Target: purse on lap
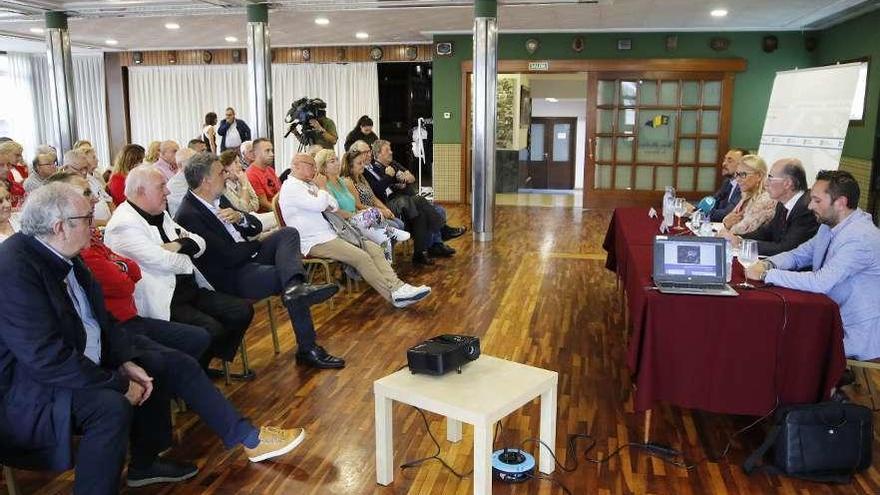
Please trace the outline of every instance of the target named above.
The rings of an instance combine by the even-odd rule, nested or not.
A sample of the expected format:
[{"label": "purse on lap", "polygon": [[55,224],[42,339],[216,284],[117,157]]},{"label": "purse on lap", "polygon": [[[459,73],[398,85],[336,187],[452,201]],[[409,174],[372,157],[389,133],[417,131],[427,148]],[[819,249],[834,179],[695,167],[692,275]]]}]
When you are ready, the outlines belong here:
[{"label": "purse on lap", "polygon": [[[789,406],[776,411],[774,424],[768,433],[764,443],[747,458],[742,467],[747,474],[751,474],[757,469],[812,481],[831,483],[850,483],[855,473],[871,467],[873,442],[872,411],[868,408],[857,404],[834,402],[824,402],[815,404]],[[772,447],[773,451],[770,464],[757,465]]]}]

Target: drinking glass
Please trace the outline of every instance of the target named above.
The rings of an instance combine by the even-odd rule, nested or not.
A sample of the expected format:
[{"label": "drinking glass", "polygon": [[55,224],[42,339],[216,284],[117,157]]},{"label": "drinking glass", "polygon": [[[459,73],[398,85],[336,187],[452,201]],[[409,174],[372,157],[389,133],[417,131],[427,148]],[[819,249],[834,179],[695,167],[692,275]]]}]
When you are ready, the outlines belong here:
[{"label": "drinking glass", "polygon": [[681,229],[681,218],[687,212],[686,206],[686,202],[685,198],[681,197],[674,198],[673,207],[673,212],[677,219],[677,224],[676,228]]},{"label": "drinking glass", "polygon": [[[755,240],[747,239],[743,239],[740,248],[738,259],[747,275],[749,267],[758,261],[758,254],[757,243]],[[746,275],[746,280],[742,283],[738,284],[739,287],[746,288],[754,288],[756,287],[748,282],[748,278]]]}]

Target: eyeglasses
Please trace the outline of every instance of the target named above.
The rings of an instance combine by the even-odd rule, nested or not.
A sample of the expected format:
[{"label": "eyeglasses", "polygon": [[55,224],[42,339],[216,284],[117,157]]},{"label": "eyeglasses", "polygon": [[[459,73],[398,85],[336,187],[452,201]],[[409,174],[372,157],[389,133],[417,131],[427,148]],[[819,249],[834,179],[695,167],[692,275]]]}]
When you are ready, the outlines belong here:
[{"label": "eyeglasses", "polygon": [[773,176],[772,174],[768,174],[767,176],[767,180],[769,181],[776,180],[783,180],[786,178],[783,176]]},{"label": "eyeglasses", "polygon": [[91,213],[87,215],[85,215],[73,216],[64,218],[68,221],[79,219],[88,219],[88,224],[92,224],[93,223],[94,215],[95,214]]},{"label": "eyeglasses", "polygon": [[751,175],[755,175],[757,173],[755,172],[737,172],[733,175],[737,178],[743,178],[747,177]]},{"label": "eyeglasses", "polygon": [[87,198],[92,198],[93,196],[93,191],[92,193],[91,189],[85,188],[87,189],[83,189],[83,196]]}]

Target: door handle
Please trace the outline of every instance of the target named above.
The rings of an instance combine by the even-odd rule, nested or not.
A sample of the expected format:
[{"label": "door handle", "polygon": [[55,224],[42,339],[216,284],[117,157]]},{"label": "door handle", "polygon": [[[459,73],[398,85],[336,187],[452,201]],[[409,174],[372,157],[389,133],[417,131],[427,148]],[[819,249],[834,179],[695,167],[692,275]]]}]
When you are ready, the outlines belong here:
[{"label": "door handle", "polygon": [[595,147],[596,141],[594,137],[590,137],[588,140],[588,155],[589,161],[594,162],[595,152]]}]

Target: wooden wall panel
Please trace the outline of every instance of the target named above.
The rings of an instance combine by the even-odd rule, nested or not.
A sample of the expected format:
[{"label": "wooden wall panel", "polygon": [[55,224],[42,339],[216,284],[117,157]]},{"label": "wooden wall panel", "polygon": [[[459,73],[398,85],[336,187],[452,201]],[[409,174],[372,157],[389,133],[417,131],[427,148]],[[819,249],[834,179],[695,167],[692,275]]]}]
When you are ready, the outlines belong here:
[{"label": "wooden wall panel", "polygon": [[[272,49],[272,60],[276,63],[325,63],[348,62],[371,62],[370,53],[372,46],[360,45],[351,46],[332,46],[310,47],[310,60],[305,60],[303,56],[304,47],[280,47]],[[122,66],[206,65],[204,58],[204,51],[210,51],[212,58],[210,64],[234,64],[233,49],[206,50],[142,51],[144,61],[140,64],[134,64],[134,51],[119,52]],[[383,57],[378,62],[423,62],[432,60],[432,44],[409,45],[396,44],[394,45],[379,45],[383,51]],[[240,55],[239,63],[247,63],[247,50],[238,48]],[[415,59],[407,58],[407,49],[410,45],[415,48]]]}]

